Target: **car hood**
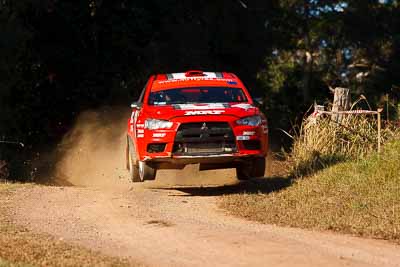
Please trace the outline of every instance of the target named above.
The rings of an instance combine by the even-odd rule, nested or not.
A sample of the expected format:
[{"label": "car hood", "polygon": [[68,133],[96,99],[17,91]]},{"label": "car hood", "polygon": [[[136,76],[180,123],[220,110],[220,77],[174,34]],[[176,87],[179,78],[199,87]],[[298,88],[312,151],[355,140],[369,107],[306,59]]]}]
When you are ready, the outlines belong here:
[{"label": "car hood", "polygon": [[225,103],[215,103],[211,104],[180,104],[161,106],[148,106],[146,109],[147,116],[158,119],[171,120],[178,117],[199,116],[212,116],[218,115],[233,116],[239,118],[250,116],[254,115],[259,113],[259,109],[251,104],[245,103],[235,103],[231,104]]}]

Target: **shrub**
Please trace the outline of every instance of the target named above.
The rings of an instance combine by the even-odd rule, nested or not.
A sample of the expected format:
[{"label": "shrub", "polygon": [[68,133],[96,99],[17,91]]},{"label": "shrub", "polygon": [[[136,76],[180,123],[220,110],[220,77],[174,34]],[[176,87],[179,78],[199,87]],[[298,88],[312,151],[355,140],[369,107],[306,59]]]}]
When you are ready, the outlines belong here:
[{"label": "shrub", "polygon": [[[319,117],[314,123],[309,119],[304,120],[297,136],[294,137],[294,142],[291,157],[294,163],[294,176],[301,176],[309,174],[333,164],[344,160],[362,158],[371,152],[377,150],[378,141],[377,138],[377,120],[374,116],[356,115],[346,115],[340,124],[331,121],[330,117]],[[381,133],[381,141],[382,143],[389,139],[393,138],[396,134],[390,127],[385,127]]]}]

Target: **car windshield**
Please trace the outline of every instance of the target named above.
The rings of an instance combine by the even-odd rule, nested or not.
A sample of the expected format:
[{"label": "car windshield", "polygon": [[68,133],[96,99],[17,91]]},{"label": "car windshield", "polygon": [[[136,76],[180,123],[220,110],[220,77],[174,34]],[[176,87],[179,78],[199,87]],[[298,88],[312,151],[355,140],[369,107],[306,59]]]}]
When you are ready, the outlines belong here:
[{"label": "car windshield", "polygon": [[188,87],[190,88],[185,88],[169,89],[153,92],[150,93],[148,104],[151,105],[160,105],[183,104],[191,104],[212,103],[216,103],[247,102],[247,98],[242,89],[238,88],[226,87]]}]

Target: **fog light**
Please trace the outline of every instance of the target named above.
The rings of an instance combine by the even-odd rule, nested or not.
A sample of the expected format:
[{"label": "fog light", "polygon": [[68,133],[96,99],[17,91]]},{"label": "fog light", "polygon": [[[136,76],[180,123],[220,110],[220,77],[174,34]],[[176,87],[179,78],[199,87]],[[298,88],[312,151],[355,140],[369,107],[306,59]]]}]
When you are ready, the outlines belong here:
[{"label": "fog light", "polygon": [[151,144],[148,144],[147,148],[147,152],[152,153],[159,153],[164,151],[166,146],[166,144],[164,143],[155,143]]}]

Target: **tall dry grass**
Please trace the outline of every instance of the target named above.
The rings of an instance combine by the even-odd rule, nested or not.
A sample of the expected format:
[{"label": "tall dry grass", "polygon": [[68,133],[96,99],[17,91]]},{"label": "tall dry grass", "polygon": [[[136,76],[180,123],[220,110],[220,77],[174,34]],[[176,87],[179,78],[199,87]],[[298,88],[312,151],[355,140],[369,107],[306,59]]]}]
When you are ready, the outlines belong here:
[{"label": "tall dry grass", "polygon": [[[358,115],[344,115],[343,119],[341,123],[336,123],[331,120],[329,116],[320,116],[315,120],[305,119],[303,122],[299,132],[294,138],[294,143],[291,158],[294,163],[294,176],[303,176],[309,174],[338,162],[346,160],[363,158],[371,152],[377,150],[378,142],[378,137],[377,120],[376,116]],[[382,128],[381,135],[381,144],[395,136],[394,132],[390,127]]]},{"label": "tall dry grass", "polygon": [[400,244],[400,139],[385,144],[380,154],[374,152],[362,159],[343,162],[323,170],[304,179],[284,179],[276,177],[251,183],[254,188],[244,193],[224,195],[219,205],[231,213],[241,217],[265,223],[285,226],[334,231],[360,236],[391,240]]}]

